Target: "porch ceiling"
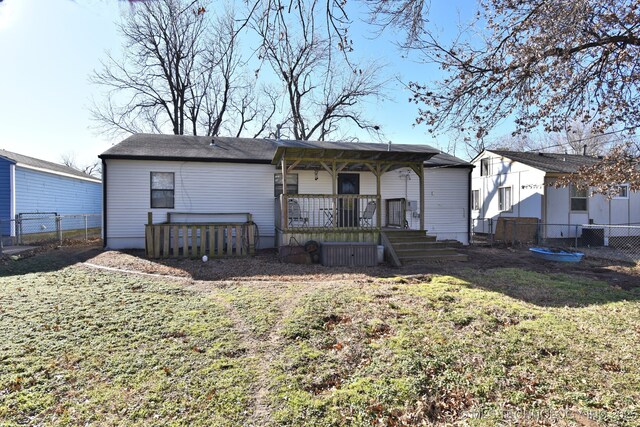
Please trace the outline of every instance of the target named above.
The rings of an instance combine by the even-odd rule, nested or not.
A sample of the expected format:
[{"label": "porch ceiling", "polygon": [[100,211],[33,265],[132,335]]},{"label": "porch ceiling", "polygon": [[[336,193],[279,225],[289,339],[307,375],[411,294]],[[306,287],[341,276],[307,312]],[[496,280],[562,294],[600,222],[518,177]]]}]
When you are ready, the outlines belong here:
[{"label": "porch ceiling", "polygon": [[348,143],[344,147],[336,143],[325,143],[323,147],[297,146],[278,146],[271,163],[277,166],[283,159],[296,162],[295,169],[317,169],[324,163],[338,162],[345,166],[342,170],[355,171],[369,171],[367,164],[383,164],[389,166],[388,171],[417,163],[421,164],[439,152],[430,147],[402,145],[401,147],[392,145],[389,150],[379,150],[383,144],[370,144]]}]

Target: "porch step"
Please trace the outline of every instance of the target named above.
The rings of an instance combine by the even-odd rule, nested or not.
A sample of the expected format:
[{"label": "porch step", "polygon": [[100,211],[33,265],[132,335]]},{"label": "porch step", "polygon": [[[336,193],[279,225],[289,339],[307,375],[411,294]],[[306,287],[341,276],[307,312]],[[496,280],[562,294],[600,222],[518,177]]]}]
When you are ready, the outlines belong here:
[{"label": "porch step", "polygon": [[450,248],[463,246],[460,242],[456,241],[455,242],[439,241],[429,241],[425,242],[421,241],[415,241],[405,241],[393,242],[393,245],[396,251],[411,250],[429,250],[441,248]]},{"label": "porch step", "polygon": [[436,241],[436,236],[428,236],[425,231],[407,230],[384,230],[382,233],[391,259],[396,266],[409,264],[426,263],[437,261],[464,261],[468,260],[467,255],[458,253],[455,248],[460,247],[462,243],[455,241]]},{"label": "porch step", "polygon": [[440,261],[468,261],[468,256],[465,254],[455,253],[445,255],[424,255],[415,257],[405,258],[402,259],[403,265],[428,263]]},{"label": "porch step", "polygon": [[402,234],[398,233],[390,234],[385,233],[390,242],[395,242],[401,243],[412,242],[436,242],[436,236],[428,236],[425,234]]},{"label": "porch step", "polygon": [[406,258],[418,257],[424,255],[428,255],[432,256],[439,255],[447,255],[456,254],[457,252],[453,249],[445,247],[438,247],[440,248],[404,249],[396,249],[396,253],[398,257],[402,260]]}]

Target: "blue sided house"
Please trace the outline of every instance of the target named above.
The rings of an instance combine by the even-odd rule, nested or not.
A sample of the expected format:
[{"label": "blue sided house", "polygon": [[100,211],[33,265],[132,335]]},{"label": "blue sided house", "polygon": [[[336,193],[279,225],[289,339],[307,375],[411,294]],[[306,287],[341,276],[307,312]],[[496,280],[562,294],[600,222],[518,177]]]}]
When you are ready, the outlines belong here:
[{"label": "blue sided house", "polygon": [[0,236],[15,236],[15,230],[10,220],[21,214],[28,215],[53,215],[102,214],[102,189],[101,180],[85,173],[63,165],[34,158],[0,149]]}]

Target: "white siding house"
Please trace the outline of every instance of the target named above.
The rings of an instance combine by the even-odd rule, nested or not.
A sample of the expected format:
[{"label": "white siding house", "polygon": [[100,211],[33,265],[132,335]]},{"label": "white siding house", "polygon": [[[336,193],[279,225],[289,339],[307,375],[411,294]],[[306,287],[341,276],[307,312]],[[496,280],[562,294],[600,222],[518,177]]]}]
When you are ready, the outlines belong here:
[{"label": "white siding house", "polygon": [[[579,225],[592,223],[596,224],[619,225],[636,224],[640,223],[640,194],[623,189],[623,196],[609,200],[601,195],[592,195],[587,191],[581,192],[572,187],[555,188],[553,184],[558,177],[575,172],[582,165],[588,165],[597,162],[597,158],[577,155],[521,152],[498,150],[485,150],[471,161],[475,166],[472,175],[472,216],[476,230],[482,232],[488,219],[507,218],[536,218],[546,225]],[[546,237],[574,237],[559,227],[547,227]],[[570,227],[566,230],[576,230]]]},{"label": "white siding house", "polygon": [[[102,154],[104,181],[105,229],[105,245],[110,249],[145,248],[145,225],[152,211],[154,224],[166,222],[168,213],[206,213],[211,214],[250,213],[259,230],[259,247],[264,248],[277,246],[278,202],[276,195],[276,177],[281,171],[280,167],[273,159],[278,145],[285,143],[271,140],[150,135],[134,135]],[[426,146],[403,146],[394,143],[388,156],[408,152],[392,150],[415,150],[432,158],[424,163],[424,230],[440,239],[452,239],[467,244],[470,230],[469,211],[469,186],[471,165]],[[402,167],[386,171],[380,178],[380,223],[375,227],[384,227],[387,222],[386,200],[401,198],[411,202],[405,214],[407,228],[420,230],[420,179],[412,168]],[[293,165],[288,175],[287,193],[293,195],[332,195],[334,183],[330,171],[322,167],[303,169]],[[376,175],[365,166],[347,172],[358,175],[359,186],[357,194],[371,199],[376,197],[377,185]],[[358,147],[376,149],[375,153],[390,150],[386,144],[350,144],[351,153],[357,152]],[[154,190],[161,199],[167,193],[172,201],[164,207],[151,207]],[[171,179],[165,183],[154,183],[154,174],[163,174]],[[308,220],[318,222],[320,227],[325,220],[324,216],[313,216]],[[326,143],[305,143],[305,147],[325,147]],[[360,203],[360,214],[365,209],[366,199]]]}]

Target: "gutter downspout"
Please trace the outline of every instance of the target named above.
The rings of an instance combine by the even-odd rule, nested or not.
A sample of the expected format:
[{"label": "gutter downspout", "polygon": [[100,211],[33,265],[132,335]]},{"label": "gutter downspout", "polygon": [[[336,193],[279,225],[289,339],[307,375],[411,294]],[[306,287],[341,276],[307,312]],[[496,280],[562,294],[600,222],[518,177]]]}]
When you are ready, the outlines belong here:
[{"label": "gutter downspout", "polygon": [[105,160],[106,159],[102,159],[102,192],[103,190],[102,199],[102,219],[103,225],[102,229],[103,239],[103,248],[107,249],[107,164]]}]

